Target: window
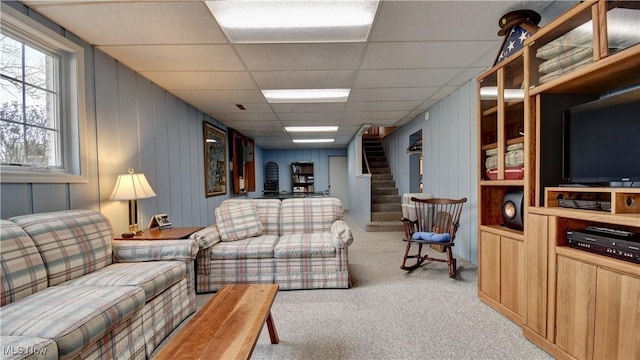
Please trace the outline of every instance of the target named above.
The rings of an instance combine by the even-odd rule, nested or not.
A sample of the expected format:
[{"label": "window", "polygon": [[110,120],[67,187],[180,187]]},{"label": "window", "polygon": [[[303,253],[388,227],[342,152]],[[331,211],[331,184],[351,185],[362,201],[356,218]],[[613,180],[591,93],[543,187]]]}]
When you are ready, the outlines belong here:
[{"label": "window", "polygon": [[0,62],[0,159],[3,182],[86,182],[85,169],[81,152],[84,146],[84,97],[83,48],[9,7],[3,6],[0,40],[1,51]]}]

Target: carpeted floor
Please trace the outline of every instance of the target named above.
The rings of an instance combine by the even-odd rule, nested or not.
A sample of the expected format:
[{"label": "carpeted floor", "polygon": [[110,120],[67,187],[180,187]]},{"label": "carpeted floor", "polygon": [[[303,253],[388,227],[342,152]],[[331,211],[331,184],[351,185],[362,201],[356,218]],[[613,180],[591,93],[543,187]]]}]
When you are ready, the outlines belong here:
[{"label": "carpeted floor", "polygon": [[[352,274],[352,289],[336,289],[280,291],[272,308],[272,313],[281,344],[270,345],[268,333],[263,329],[251,359],[552,359],[549,355],[524,338],[519,327],[480,301],[477,296],[477,272],[475,266],[458,258],[458,276],[456,280],[448,277],[446,263],[431,263],[409,273],[400,269],[405,246],[400,232],[363,232],[347,214],[346,219],[354,233],[354,242],[349,249],[350,270]],[[197,297],[198,309],[214,294],[204,294]]]}]

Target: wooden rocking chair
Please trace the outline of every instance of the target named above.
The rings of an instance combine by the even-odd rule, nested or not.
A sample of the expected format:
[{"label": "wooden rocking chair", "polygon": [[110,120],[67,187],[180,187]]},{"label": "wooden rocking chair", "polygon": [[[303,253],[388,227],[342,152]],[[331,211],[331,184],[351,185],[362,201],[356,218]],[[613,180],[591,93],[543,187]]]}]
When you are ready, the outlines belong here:
[{"label": "wooden rocking chair", "polygon": [[[453,256],[451,247],[453,247],[463,205],[467,201],[467,197],[458,200],[441,198],[421,199],[412,196],[415,209],[415,219],[412,215],[411,219],[403,218],[405,236],[403,240],[407,242],[404,258],[401,269],[411,271],[418,268],[426,261],[447,262],[449,277],[454,278],[457,271],[456,260]],[[446,252],[447,259],[431,257],[427,254],[422,254],[422,245],[431,245],[443,248],[442,252]],[[417,253],[410,254],[412,245],[417,245]],[[413,265],[407,265],[407,259],[417,259]]]}]

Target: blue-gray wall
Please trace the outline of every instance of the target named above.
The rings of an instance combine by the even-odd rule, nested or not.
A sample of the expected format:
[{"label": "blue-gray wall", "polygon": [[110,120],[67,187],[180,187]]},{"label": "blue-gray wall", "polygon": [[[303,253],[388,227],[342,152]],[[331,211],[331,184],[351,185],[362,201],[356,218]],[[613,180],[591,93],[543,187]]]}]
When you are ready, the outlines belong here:
[{"label": "blue-gray wall", "polygon": [[[167,212],[176,226],[188,226],[207,225],[213,223],[215,207],[223,200],[231,196],[230,191],[225,195],[206,198],[204,188],[204,172],[203,121],[207,121],[224,130],[225,126],[179,99],[58,26],[43,18],[17,2],[3,2],[2,6],[12,6],[84,47],[85,59],[87,148],[85,154],[88,159],[88,182],[84,184],[2,184],[0,188],[0,217],[5,218],[22,214],[78,208],[88,208],[100,211],[112,221],[116,234],[126,229],[128,222],[128,210],[126,202],[108,200],[118,174],[124,174],[130,166],[138,172],[144,173],[158,196],[139,201],[140,222],[143,227],[153,213]],[[256,149],[256,160],[261,161],[261,149]],[[257,177],[261,183],[262,175],[260,170]]]},{"label": "blue-gray wall", "polygon": [[363,175],[358,175],[362,171],[357,171],[358,165],[357,159],[362,155],[357,150],[362,147],[361,141],[358,137],[354,137],[349,144],[347,149],[348,167],[348,180],[349,202],[349,213],[356,223],[364,230],[371,219],[371,175],[367,174]]},{"label": "blue-gray wall", "polygon": [[[314,192],[322,192],[329,189],[329,156],[347,156],[347,149],[309,149],[269,150],[263,150],[264,155],[261,163],[256,163],[256,170],[263,174],[265,164],[272,161],[278,164],[279,174],[279,187],[281,191],[292,192],[292,179],[291,166],[292,162],[303,161],[313,162],[314,168]],[[256,185],[256,190],[260,189],[260,193],[255,196],[260,196],[263,186],[262,182]]]},{"label": "blue-gray wall", "polygon": [[477,265],[477,200],[477,113],[475,80],[468,83],[429,109],[429,120],[425,121],[424,112],[406,125],[392,133],[383,140],[383,145],[400,194],[410,192],[409,159],[406,150],[409,145],[409,137],[417,131],[423,130],[423,192],[431,194],[435,197],[454,198],[468,197],[468,202],[464,205],[460,228],[457,234],[456,245],[453,250],[456,255]]}]

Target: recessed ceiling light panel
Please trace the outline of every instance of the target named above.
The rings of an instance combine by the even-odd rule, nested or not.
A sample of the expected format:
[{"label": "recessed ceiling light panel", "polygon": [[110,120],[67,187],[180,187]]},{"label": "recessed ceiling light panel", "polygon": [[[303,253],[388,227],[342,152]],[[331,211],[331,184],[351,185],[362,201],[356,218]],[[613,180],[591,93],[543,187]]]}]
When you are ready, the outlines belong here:
[{"label": "recessed ceiling light panel", "polygon": [[285,130],[290,133],[295,132],[335,132],[337,131],[339,127],[337,126],[285,126]]},{"label": "recessed ceiling light panel", "polygon": [[252,1],[222,0],[220,1],[205,1],[208,7],[232,43],[281,43],[304,42],[362,42],[366,41],[378,7],[379,0],[320,1],[301,1],[297,0],[269,1]]},{"label": "recessed ceiling light panel", "polygon": [[330,143],[334,142],[334,139],[293,139],[292,141],[295,143]]},{"label": "recessed ceiling light panel", "polygon": [[337,102],[346,102],[350,93],[350,89],[277,89],[275,90],[262,90],[263,94],[269,103],[314,103]]}]

